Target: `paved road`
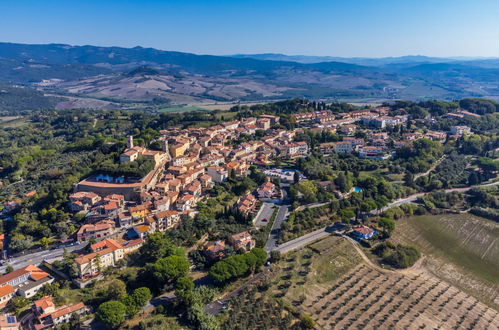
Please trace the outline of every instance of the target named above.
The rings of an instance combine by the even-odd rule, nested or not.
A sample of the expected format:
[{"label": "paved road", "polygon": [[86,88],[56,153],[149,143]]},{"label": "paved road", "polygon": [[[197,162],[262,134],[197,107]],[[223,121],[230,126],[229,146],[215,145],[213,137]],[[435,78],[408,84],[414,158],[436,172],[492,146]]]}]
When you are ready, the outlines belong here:
[{"label": "paved road", "polygon": [[[268,202],[264,202],[261,207],[261,209],[258,214],[256,218],[255,217],[254,225],[258,228],[265,226],[269,223],[270,220],[274,210],[274,206],[278,207],[273,203]],[[262,221],[263,219],[267,219],[266,223]]]},{"label": "paved road", "polygon": [[[294,250],[301,248],[315,241],[327,236],[334,231],[334,227],[330,225],[322,228],[310,233],[304,235],[293,240],[287,242],[270,250],[275,250],[279,251],[283,254],[288,252]],[[419,193],[392,202],[380,210],[377,211],[377,213],[384,211],[392,207],[414,202],[420,197],[430,193]],[[480,187],[486,187],[495,185],[499,185],[499,181],[491,183],[477,186],[460,188],[453,188],[445,190],[446,193],[457,191],[462,192],[467,191],[473,188]]]},{"label": "paved road", "polygon": [[273,224],[273,226],[269,235],[265,249],[267,252],[270,251],[275,250],[277,246],[277,242],[279,238],[283,221],[286,219],[288,214],[290,205],[280,205],[279,208],[277,215]]},{"label": "paved road", "polygon": [[323,206],[328,204],[331,202],[316,202],[318,203],[314,203],[300,206],[295,209],[295,211],[300,211],[306,208],[315,208]]},{"label": "paved road", "polygon": [[[27,266],[31,264],[36,265],[40,264],[43,260],[47,259],[51,259],[62,256],[64,252],[64,248],[60,248],[53,250],[45,250],[11,259],[11,261],[6,261],[4,265],[0,267],[0,272],[4,272],[6,267],[10,265],[15,269],[21,268]],[[70,252],[81,249],[88,243],[82,243],[84,244],[79,244],[72,246],[66,247],[66,250]]]}]

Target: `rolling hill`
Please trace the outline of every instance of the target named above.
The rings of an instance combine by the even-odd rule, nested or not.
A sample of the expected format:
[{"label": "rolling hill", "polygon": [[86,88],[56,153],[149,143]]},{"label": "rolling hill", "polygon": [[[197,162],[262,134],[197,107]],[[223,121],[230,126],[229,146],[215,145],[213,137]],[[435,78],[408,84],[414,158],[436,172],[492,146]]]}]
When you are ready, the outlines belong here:
[{"label": "rolling hill", "polygon": [[[54,105],[59,108],[158,107],[170,104],[185,104],[209,102],[230,102],[259,101],[297,97],[375,102],[400,98],[419,99],[450,99],[472,96],[498,98],[499,69],[495,68],[498,60],[474,59],[466,60],[433,58],[421,56],[412,56],[379,59],[291,56],[272,54],[225,56],[200,55],[138,47],[131,48],[87,46],[75,46],[60,44],[30,45],[26,44],[0,43],[0,82],[37,90],[50,98],[58,97],[63,99]],[[9,106],[2,106],[0,110],[10,110]]]}]

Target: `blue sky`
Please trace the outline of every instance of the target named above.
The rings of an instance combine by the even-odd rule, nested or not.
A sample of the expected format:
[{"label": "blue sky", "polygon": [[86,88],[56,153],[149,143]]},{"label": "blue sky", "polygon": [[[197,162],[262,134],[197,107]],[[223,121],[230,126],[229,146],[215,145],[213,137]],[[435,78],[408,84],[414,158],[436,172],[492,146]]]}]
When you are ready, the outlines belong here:
[{"label": "blue sky", "polygon": [[499,57],[499,0],[493,0],[317,0],[221,0],[217,1],[183,0],[160,1],[146,0],[31,0],[0,0],[0,41],[28,43],[66,43],[76,45],[122,46],[127,47],[140,46],[205,54],[261,53],[267,52],[291,54],[376,57],[409,55],[448,56],[476,56]]}]

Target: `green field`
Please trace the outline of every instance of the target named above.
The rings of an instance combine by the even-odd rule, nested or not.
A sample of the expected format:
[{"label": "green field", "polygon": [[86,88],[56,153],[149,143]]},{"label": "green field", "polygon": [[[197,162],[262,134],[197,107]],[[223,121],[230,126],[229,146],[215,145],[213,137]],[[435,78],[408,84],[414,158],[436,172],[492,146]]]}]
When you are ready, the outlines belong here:
[{"label": "green field", "polygon": [[482,279],[495,283],[499,283],[499,224],[488,220],[467,214],[458,215],[420,216],[400,220],[394,236],[419,247],[423,253],[437,256],[456,264],[473,273]]},{"label": "green field", "polygon": [[181,112],[200,111],[210,111],[209,109],[201,108],[203,107],[192,106],[188,106],[176,105],[178,106],[174,106],[163,108],[156,111],[160,112],[169,113],[169,112],[176,113]]},{"label": "green field", "polygon": [[9,116],[7,117],[0,117],[0,128],[13,128],[22,126],[27,124],[26,120],[22,117],[17,117]]}]

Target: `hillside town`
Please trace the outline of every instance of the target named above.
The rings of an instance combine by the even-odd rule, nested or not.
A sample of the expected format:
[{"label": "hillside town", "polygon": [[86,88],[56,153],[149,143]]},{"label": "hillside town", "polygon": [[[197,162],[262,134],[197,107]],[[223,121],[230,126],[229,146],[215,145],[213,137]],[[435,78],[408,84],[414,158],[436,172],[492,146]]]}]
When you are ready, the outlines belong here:
[{"label": "hillside town", "polygon": [[[471,128],[461,125],[452,126],[448,131],[420,129],[414,123],[431,124],[435,118],[413,119],[400,108],[394,115],[389,108],[382,106],[340,113],[324,110],[294,113],[290,116],[295,125],[294,129],[285,129],[280,123],[281,117],[267,114],[228,121],[209,127],[171,128],[160,130],[157,141],[162,150],[153,150],[137,145],[133,135],[126,136],[126,147],[119,156],[119,166],[146,161],[151,164],[151,169],[140,178],[124,173],[96,172],[75,184],[68,198],[68,210],[84,219],[82,224],[68,241],[86,248],[74,250],[76,267],[71,275],[57,267],[62,257],[44,260],[42,265],[71,281],[76,287],[83,288],[103,278],[103,269],[122,267],[128,256],[139,250],[153,233],[164,233],[180,226],[185,218],[195,218],[199,212],[199,204],[209,200],[214,188],[232,178],[244,178],[257,171],[266,178],[254,189],[244,191],[232,206],[234,214],[249,219],[258,230],[257,218],[260,225],[274,219],[275,215],[263,216],[265,205],[280,205],[288,192],[282,189],[306,180],[306,176],[294,167],[297,160],[315,153],[322,155],[351,155],[360,159],[383,161],[397,156],[397,151],[413,142],[423,138],[441,143],[471,134]],[[0,278],[0,299],[2,306],[6,306],[17,296],[32,298],[47,284],[53,283],[55,278],[33,264],[23,268],[16,269]],[[85,316],[91,309],[82,302],[56,308],[51,296],[44,296],[35,301],[31,309],[30,327],[34,329],[50,328],[69,321],[69,316],[75,313]],[[202,241],[200,249],[209,262],[213,263],[227,258],[227,251],[251,252],[256,246],[256,240],[249,231],[242,231],[216,241]],[[328,180],[314,183],[322,191],[332,191],[339,199],[348,199],[354,191],[358,193],[363,189],[353,187],[343,192]],[[361,240],[370,240],[379,234],[377,230],[362,224],[350,228],[351,237]],[[317,143],[302,139],[305,133],[326,135],[329,141]],[[448,113],[450,117],[481,116],[463,111]],[[17,208],[16,201],[12,201],[3,208],[5,215]],[[6,314],[14,330],[19,324],[15,317]],[[391,128],[407,126],[402,134]]]}]

